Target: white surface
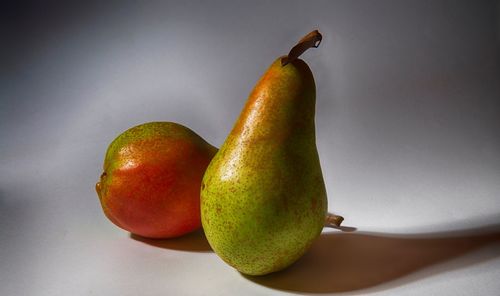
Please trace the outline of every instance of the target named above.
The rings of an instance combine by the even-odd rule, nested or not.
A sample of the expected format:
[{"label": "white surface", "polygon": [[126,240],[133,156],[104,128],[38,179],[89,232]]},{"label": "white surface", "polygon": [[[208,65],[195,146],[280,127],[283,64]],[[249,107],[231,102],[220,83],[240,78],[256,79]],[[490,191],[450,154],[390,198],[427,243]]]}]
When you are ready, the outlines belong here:
[{"label": "white surface", "polygon": [[[468,3],[428,2],[323,2],[305,3],[286,1],[279,3],[213,4],[190,3],[82,5],[34,10],[13,21],[11,47],[4,50],[0,96],[0,295],[278,295],[313,293],[367,295],[497,295],[500,290],[500,251],[498,240],[483,236],[484,242],[471,239],[462,230],[475,227],[486,231],[485,227],[500,221],[500,114],[498,16],[495,2]],[[344,215],[345,225],[357,227],[359,232],[348,235],[324,234],[306,256],[286,272],[256,280],[247,279],[222,262],[208,247],[200,233],[179,239],[154,243],[134,239],[104,218],[94,190],[106,147],[115,136],[135,124],[156,120],[175,121],[189,126],[217,147],[228,133],[256,79],[276,57],[287,52],[297,39],[316,27],[325,35],[320,48],[304,54],[317,79],[317,136],[331,210]],[[440,231],[425,242],[408,241],[404,235]],[[438,239],[450,235],[450,230],[459,230],[465,238],[457,240]],[[380,234],[366,236],[366,230]]]}]

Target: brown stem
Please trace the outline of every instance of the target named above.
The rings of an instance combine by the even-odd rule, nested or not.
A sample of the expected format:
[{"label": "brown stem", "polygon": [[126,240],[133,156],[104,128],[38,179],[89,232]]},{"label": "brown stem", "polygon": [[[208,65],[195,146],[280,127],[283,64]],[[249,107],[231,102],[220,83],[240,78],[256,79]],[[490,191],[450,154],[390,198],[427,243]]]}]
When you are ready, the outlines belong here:
[{"label": "brown stem", "polygon": [[317,48],[321,42],[322,38],[321,34],[318,30],[314,30],[305,36],[291,49],[289,53],[286,57],[282,58],[281,62],[282,66],[284,66],[289,63],[296,59],[304,52],[308,49],[312,47]]},{"label": "brown stem", "polygon": [[342,216],[336,215],[332,213],[327,213],[325,220],[325,226],[336,227],[340,227],[340,226],[344,219]]}]

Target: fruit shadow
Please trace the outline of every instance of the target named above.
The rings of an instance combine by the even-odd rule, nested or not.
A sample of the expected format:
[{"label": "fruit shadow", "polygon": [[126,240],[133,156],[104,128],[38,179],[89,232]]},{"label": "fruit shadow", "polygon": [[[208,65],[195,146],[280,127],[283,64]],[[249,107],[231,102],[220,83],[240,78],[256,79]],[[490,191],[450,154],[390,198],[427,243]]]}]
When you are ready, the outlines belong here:
[{"label": "fruit shadow", "polygon": [[180,237],[167,239],[154,239],[142,237],[134,234],[130,234],[130,237],[135,240],[155,247],[182,251],[193,252],[213,252],[208,242],[202,229],[200,229],[193,232]]},{"label": "fruit shadow", "polygon": [[[384,290],[436,274],[486,261],[500,256],[500,224],[481,228],[448,232],[416,234],[396,234],[361,232],[344,233],[332,232],[322,234],[307,253],[293,265],[282,271],[263,276],[243,276],[256,283],[275,289],[295,292],[312,293],[323,293],[346,292],[364,289],[377,290]],[[472,252],[483,247],[482,252]],[[487,245],[498,244],[488,249]]]}]

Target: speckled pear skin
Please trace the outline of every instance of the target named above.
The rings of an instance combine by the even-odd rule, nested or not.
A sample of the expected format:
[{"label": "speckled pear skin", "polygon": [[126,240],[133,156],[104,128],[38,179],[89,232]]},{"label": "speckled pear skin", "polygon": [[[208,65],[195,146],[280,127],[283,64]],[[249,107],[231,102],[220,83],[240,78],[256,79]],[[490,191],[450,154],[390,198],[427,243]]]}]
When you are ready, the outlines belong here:
[{"label": "speckled pear skin", "polygon": [[250,95],[244,108],[231,132],[207,169],[202,182],[201,199],[201,219],[206,236],[213,250],[226,262],[242,273],[249,275],[262,275],[284,269],[302,256],[321,232],[327,211],[327,197],[315,140],[315,84],[311,71],[305,62],[298,59],[282,67],[280,57],[270,67],[261,78]]},{"label": "speckled pear skin", "polygon": [[137,235],[152,238],[168,238],[180,236],[197,229],[201,227],[200,212],[200,186],[204,172],[217,150],[192,130],[182,125],[171,122],[150,122],[136,126],[125,131],[112,141],[107,150],[103,167],[103,173],[96,185],[96,189],[104,214],[116,225]]}]

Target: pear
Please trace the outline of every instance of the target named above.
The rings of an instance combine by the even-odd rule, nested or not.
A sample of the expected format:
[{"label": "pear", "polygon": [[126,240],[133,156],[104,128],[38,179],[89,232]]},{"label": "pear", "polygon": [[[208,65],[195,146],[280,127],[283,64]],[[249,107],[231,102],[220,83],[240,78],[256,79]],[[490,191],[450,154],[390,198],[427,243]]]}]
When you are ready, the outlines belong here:
[{"label": "pear", "polygon": [[99,181],[96,185],[96,189],[104,214],[116,225],[136,235],[151,238],[166,238],[177,237],[201,228],[200,211],[200,184],[206,168],[217,150],[192,130],[182,125],[171,122],[149,122],[134,127],[127,130],[114,139],[107,149],[102,173]]},{"label": "pear", "polygon": [[232,130],[204,174],[201,193],[201,217],[203,227],[210,245],[219,257],[242,273],[249,275],[262,275],[284,269],[302,256],[321,233],[327,212],[327,197],[315,140],[315,84],[312,72],[306,63],[296,57],[307,48],[316,47],[321,39],[319,32],[315,30],[305,37],[293,48],[288,56],[281,57],[274,61],[255,86]]}]

